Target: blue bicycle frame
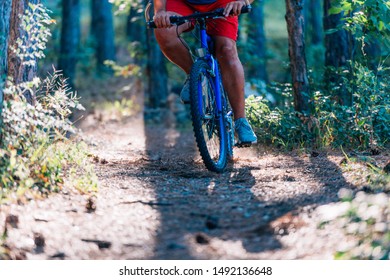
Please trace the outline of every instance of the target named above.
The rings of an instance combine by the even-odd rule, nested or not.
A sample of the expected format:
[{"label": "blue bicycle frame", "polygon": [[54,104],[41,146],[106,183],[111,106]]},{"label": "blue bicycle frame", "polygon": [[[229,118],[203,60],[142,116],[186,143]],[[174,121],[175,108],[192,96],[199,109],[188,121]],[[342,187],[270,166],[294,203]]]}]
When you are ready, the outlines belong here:
[{"label": "blue bicycle frame", "polygon": [[[227,137],[226,128],[224,121],[224,112],[223,107],[226,104],[222,104],[221,82],[221,76],[217,61],[210,52],[209,44],[213,39],[207,34],[206,30],[206,26],[205,19],[200,19],[199,22],[200,33],[201,45],[201,49],[207,50],[205,54],[202,58],[206,60],[210,67],[212,71],[213,82],[212,86],[214,90],[217,110],[214,112],[216,118],[219,122],[221,130],[220,133],[221,143],[227,143],[228,145],[220,144],[220,154],[224,154],[227,147],[229,153],[229,149],[230,149],[228,141]],[[201,105],[203,100],[199,100],[199,112],[202,112],[203,109]],[[200,99],[203,97],[198,94],[198,98]],[[199,88],[197,92],[201,92],[201,89]],[[228,114],[232,114],[232,112],[227,112]],[[200,83],[198,87],[202,86]]]}]

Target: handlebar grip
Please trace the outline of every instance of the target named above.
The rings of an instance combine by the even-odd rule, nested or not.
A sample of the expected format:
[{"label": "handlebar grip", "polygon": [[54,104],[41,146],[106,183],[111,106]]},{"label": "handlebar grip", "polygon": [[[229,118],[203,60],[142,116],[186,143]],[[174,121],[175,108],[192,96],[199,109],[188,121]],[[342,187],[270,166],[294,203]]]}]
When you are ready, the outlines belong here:
[{"label": "handlebar grip", "polygon": [[242,7],[241,12],[242,13],[250,13],[252,11],[252,7],[251,4],[249,4],[247,5]]},{"label": "handlebar grip", "polygon": [[[179,23],[178,22],[180,17],[176,16],[171,16],[170,19],[171,24]],[[151,21],[147,22],[147,28],[157,28],[157,27],[154,21]]]},{"label": "handlebar grip", "polygon": [[157,28],[156,23],[155,25],[154,21],[150,21],[148,22],[147,23],[147,28],[149,29],[153,28]]}]

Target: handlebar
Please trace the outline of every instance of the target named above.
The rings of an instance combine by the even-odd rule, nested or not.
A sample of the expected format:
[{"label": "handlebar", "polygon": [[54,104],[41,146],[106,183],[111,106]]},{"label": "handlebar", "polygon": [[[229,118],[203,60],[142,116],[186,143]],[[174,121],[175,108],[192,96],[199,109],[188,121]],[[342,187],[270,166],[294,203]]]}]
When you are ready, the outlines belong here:
[{"label": "handlebar", "polygon": [[[210,19],[224,17],[223,13],[224,9],[225,8],[220,8],[210,12],[199,13],[195,13],[187,16],[171,16],[170,19],[171,24],[176,25],[180,25],[186,22],[199,19]],[[253,7],[249,4],[250,5],[243,6],[241,10],[241,14],[251,12],[252,8]],[[155,21],[147,21],[147,28],[157,28],[157,27],[154,22]]]}]

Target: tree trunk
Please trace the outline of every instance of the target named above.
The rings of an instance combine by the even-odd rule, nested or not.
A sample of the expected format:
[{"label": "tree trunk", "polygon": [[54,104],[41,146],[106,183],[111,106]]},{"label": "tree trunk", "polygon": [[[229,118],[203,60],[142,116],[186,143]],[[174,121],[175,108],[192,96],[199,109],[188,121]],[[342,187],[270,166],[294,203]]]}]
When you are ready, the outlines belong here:
[{"label": "tree trunk", "polygon": [[[351,59],[351,55],[350,38],[348,32],[345,30],[339,30],[336,32],[334,32],[325,36],[325,66],[329,66],[333,67],[337,69],[341,67],[347,67],[347,61]],[[324,29],[327,30],[332,29],[336,29],[341,23],[343,14],[329,15],[329,10],[331,7],[331,0],[324,0]],[[341,105],[352,106],[352,94],[345,89],[341,85],[339,95]],[[339,75],[332,70],[328,70],[325,76],[325,81],[327,85],[333,84],[340,85],[341,81]]]},{"label": "tree trunk", "polygon": [[309,19],[311,44],[315,45],[321,45],[323,42],[323,29],[322,25],[321,0],[307,0],[309,14],[308,19]]},{"label": "tree trunk", "polygon": [[154,109],[166,106],[168,93],[167,80],[168,82],[168,75],[164,56],[161,51],[158,44],[155,39],[153,32],[150,28],[147,34],[148,57],[147,72],[148,79],[149,107]]},{"label": "tree trunk", "polygon": [[[349,44],[348,32],[345,30],[339,30],[339,31],[328,34],[325,37],[325,45],[326,49],[325,64],[327,66],[332,66],[338,68],[346,65],[347,61],[351,59]],[[324,0],[324,29],[327,30],[332,29],[336,29],[340,25],[343,16],[342,14],[330,15],[328,11],[331,7],[331,0]]]},{"label": "tree trunk", "polygon": [[145,63],[145,57],[146,47],[147,43],[146,42],[146,32],[139,32],[145,30],[146,30],[146,25],[143,16],[139,13],[139,9],[135,7],[131,7],[128,15],[127,20],[126,34],[128,39],[131,43],[134,61],[136,64],[140,65]]},{"label": "tree trunk", "polygon": [[[28,9],[28,4],[31,3],[35,4],[39,3],[39,0],[12,0],[12,7],[10,21],[10,29],[8,45],[8,75],[12,80],[15,84],[19,84],[23,82],[30,81],[36,76],[37,70],[37,65],[33,66],[28,66],[22,65],[22,61],[10,47],[17,48],[17,39],[25,36],[25,31],[21,30],[20,25],[21,17],[25,12],[26,9]],[[35,97],[31,91],[26,91],[24,95],[25,95],[26,101],[31,104],[34,104],[35,100]]]},{"label": "tree trunk", "polygon": [[128,16],[126,29],[126,33],[130,41],[134,42],[135,41],[141,42],[145,42],[145,32],[139,32],[142,30],[146,28],[146,26],[145,25],[141,25],[141,21],[139,20],[140,16],[143,21],[143,15],[140,14],[136,8],[132,7],[131,6]]},{"label": "tree trunk", "polygon": [[286,0],[286,18],[288,33],[290,65],[291,69],[293,89],[294,99],[294,106],[296,111],[304,113],[310,113],[310,108],[309,103],[310,89],[307,74],[307,67],[305,51],[304,21],[303,8],[303,0]]},{"label": "tree trunk", "polygon": [[73,88],[76,75],[76,71],[77,57],[80,40],[80,4],[79,0],[62,0],[62,16],[61,39],[61,45],[60,50],[59,63],[58,68],[63,71],[64,76],[69,78],[69,83]]},{"label": "tree trunk", "polygon": [[2,133],[2,113],[4,97],[3,90],[5,83],[7,75],[7,50],[8,46],[9,26],[11,7],[12,0],[5,0],[0,2],[0,144],[3,138]]},{"label": "tree trunk", "polygon": [[264,17],[263,8],[264,6],[263,1],[257,1],[253,3],[253,9],[251,13],[249,13],[250,31],[248,35],[251,38],[248,38],[252,43],[254,47],[251,51],[252,55],[256,58],[256,63],[251,65],[249,69],[249,76],[254,77],[258,80],[268,82],[268,77],[266,69],[266,41],[264,29]]},{"label": "tree trunk", "polygon": [[[0,2],[0,124],[1,122],[1,117],[4,97],[3,94],[3,90],[5,83],[7,75],[7,56],[8,58],[7,51],[8,45],[9,27],[11,7],[12,0],[5,0]],[[1,140],[1,133],[0,138]]]},{"label": "tree trunk", "polygon": [[91,0],[92,6],[92,15],[91,32],[96,44],[96,52],[97,66],[98,72],[102,72],[107,69],[103,63],[107,60],[115,60],[115,54],[114,29],[112,9],[112,4],[107,1],[109,0]]}]

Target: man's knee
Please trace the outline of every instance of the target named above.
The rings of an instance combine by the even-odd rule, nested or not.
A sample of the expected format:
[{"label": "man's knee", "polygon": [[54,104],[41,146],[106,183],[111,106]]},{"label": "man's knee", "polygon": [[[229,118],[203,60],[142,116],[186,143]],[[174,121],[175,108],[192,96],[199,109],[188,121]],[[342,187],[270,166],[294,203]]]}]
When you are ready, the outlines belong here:
[{"label": "man's knee", "polygon": [[166,29],[162,29],[155,29],[155,35],[156,39],[160,46],[160,47],[164,49],[172,47],[174,45],[173,41],[174,42],[173,38],[176,36],[172,30],[170,29],[172,28]]},{"label": "man's knee", "polygon": [[217,46],[216,50],[217,54],[219,60],[223,60],[231,62],[231,63],[234,62],[238,61],[238,55],[236,46],[235,42],[227,39],[228,40],[221,40]]}]

